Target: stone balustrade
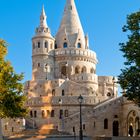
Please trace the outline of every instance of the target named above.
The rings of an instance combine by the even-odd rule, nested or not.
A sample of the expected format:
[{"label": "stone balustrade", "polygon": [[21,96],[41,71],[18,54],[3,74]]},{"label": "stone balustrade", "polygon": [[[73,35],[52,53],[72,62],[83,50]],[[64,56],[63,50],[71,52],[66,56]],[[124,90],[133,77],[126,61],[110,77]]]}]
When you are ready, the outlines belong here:
[{"label": "stone balustrade", "polygon": [[[69,98],[66,96],[62,97],[58,96],[45,96],[43,97],[36,97],[29,99],[27,105],[32,106],[41,106],[45,105],[49,104],[47,105],[51,104],[52,106],[55,105],[59,105],[59,102],[58,102],[60,98],[61,98],[63,102],[62,105],[70,105],[68,104],[73,105],[71,104],[75,105],[79,105],[78,101],[77,100],[78,96],[69,96]],[[83,105],[92,105],[96,104],[96,103],[94,99],[95,99],[95,96],[84,96],[84,100]]]},{"label": "stone balustrade", "polygon": [[62,56],[60,55],[65,56],[66,54],[66,56],[70,55],[75,56],[84,56],[88,57],[93,58],[96,60],[96,53],[93,51],[86,49],[88,50],[76,49],[77,48],[73,49],[75,48],[70,49],[66,48],[68,49],[59,49],[55,50],[55,55],[58,56]]}]

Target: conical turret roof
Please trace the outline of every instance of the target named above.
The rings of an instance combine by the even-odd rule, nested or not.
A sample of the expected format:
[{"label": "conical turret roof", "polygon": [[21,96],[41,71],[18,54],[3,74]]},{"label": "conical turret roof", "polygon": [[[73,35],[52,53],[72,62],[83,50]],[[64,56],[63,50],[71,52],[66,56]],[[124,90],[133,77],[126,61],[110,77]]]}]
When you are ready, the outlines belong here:
[{"label": "conical turret roof", "polygon": [[74,0],[66,0],[66,5],[64,11],[63,17],[58,31],[56,37],[56,42],[58,46],[58,47],[62,47],[64,42],[61,40],[63,39],[67,40],[70,47],[74,47],[76,44],[77,40],[83,40],[79,43],[81,43],[81,45],[85,45],[84,33],[83,30],[79,17],[75,4]]}]

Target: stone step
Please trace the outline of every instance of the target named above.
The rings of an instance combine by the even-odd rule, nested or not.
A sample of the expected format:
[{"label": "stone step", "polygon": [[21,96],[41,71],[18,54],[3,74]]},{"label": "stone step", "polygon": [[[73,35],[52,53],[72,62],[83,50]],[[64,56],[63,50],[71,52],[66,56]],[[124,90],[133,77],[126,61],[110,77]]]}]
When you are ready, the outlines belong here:
[{"label": "stone step", "polygon": [[[33,136],[29,136],[31,137],[24,137],[14,138],[4,139],[7,140],[79,140],[79,137],[69,136],[35,136],[37,137]],[[87,137],[83,137],[83,140],[93,140],[91,138]]]}]

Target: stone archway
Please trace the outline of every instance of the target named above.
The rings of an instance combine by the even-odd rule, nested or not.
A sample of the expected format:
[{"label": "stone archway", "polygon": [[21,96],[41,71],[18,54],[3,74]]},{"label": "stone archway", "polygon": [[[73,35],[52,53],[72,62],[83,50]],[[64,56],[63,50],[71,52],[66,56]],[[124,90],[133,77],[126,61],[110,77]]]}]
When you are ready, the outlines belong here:
[{"label": "stone archway", "polygon": [[140,120],[137,112],[133,110],[129,112],[127,118],[127,135],[130,136],[138,136],[140,133]]},{"label": "stone archway", "polygon": [[113,124],[113,136],[119,136],[119,122],[118,121],[114,121]]}]

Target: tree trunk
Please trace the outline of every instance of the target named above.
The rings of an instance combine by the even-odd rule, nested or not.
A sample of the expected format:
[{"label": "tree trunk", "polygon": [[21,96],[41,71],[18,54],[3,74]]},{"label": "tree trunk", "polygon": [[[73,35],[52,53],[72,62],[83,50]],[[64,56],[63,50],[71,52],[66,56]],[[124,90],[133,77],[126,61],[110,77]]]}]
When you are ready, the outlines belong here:
[{"label": "tree trunk", "polygon": [[2,119],[0,117],[0,140],[3,140],[3,136],[2,125]]}]

